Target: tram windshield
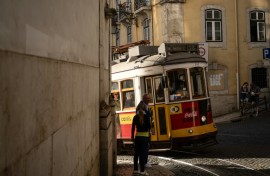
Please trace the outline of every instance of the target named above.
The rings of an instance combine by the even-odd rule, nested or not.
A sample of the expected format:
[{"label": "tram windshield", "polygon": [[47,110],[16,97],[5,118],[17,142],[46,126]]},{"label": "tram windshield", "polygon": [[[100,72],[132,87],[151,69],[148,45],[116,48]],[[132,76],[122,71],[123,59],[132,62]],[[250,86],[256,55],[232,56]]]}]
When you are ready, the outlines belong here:
[{"label": "tram windshield", "polygon": [[155,94],[156,98],[155,96],[155,101],[158,103],[164,102],[165,101],[164,88],[164,84],[162,84],[162,77],[156,77],[154,78],[155,90]]},{"label": "tram windshield", "polygon": [[156,103],[161,103],[165,102],[164,87],[164,81],[162,76],[158,75],[159,76],[147,77],[145,79],[145,89],[147,94],[149,95],[150,99],[150,104],[155,102]]},{"label": "tram windshield", "polygon": [[191,68],[190,71],[191,84],[192,96],[194,98],[199,98],[204,97],[206,96],[205,79],[204,73],[204,69],[200,67],[193,67],[195,68]]},{"label": "tram windshield", "polygon": [[150,100],[149,103],[153,103],[153,99],[152,84],[152,78],[148,77],[150,78],[146,78],[145,81],[146,88],[146,92],[149,96]]},{"label": "tram windshield", "polygon": [[168,71],[169,87],[169,95],[170,101],[178,101],[184,99],[188,99],[189,97],[188,87],[187,78],[187,69],[175,69],[177,70]]}]

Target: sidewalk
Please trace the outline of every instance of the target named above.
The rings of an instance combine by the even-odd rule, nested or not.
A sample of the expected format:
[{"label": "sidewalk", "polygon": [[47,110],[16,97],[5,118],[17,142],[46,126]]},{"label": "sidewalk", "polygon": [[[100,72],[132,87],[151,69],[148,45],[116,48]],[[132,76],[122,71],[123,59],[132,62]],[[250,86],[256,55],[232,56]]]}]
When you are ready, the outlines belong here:
[{"label": "sidewalk", "polygon": [[219,116],[220,117],[214,117],[213,119],[214,123],[218,124],[221,123],[226,123],[238,121],[242,120],[243,116],[242,118],[240,112],[233,112],[228,114],[227,114]]},{"label": "sidewalk", "polygon": [[[164,162],[164,161],[155,156],[149,155],[149,161],[152,165],[152,167],[150,168],[145,168],[146,172],[151,176],[173,176],[176,175],[169,170],[162,166],[166,165],[170,165],[169,161]],[[133,156],[117,156],[117,166],[115,169],[115,175],[118,176],[132,176],[133,174]],[[229,123],[243,120],[243,119],[248,117],[244,116],[241,116],[240,112],[235,112],[213,118],[214,123],[218,124],[225,123]],[[266,112],[260,112],[263,113],[269,113],[269,111],[264,111]]]},{"label": "sidewalk", "polygon": [[[246,118],[252,117],[252,115],[248,114],[243,116],[242,117],[240,112],[233,112],[228,114],[227,114],[219,116],[220,117],[214,117],[213,120],[215,124],[226,123],[235,122],[240,121]],[[260,115],[265,115],[263,114],[268,113],[270,112],[267,108],[267,110],[259,111],[259,113],[258,117],[260,117]]]}]

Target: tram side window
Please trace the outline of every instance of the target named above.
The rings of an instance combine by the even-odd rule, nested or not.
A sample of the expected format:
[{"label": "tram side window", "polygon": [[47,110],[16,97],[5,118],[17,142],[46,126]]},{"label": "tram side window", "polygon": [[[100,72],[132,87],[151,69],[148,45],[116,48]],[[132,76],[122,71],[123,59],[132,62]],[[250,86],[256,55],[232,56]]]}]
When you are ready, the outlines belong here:
[{"label": "tram side window", "polygon": [[135,96],[133,84],[133,80],[126,80],[121,82],[121,88],[123,100],[123,105],[124,109],[129,108],[135,108]]},{"label": "tram side window", "polygon": [[121,109],[120,99],[119,90],[118,82],[112,82],[111,91],[111,95],[114,101],[115,105],[115,109],[116,111],[120,111]]},{"label": "tram side window", "polygon": [[165,101],[164,90],[164,85],[162,83],[162,77],[156,77],[155,79],[154,77],[155,89],[156,102],[158,102],[156,103],[163,102]]},{"label": "tram side window", "polygon": [[126,89],[131,88],[133,89],[133,80],[124,80],[126,81],[122,81],[122,89]]},{"label": "tram side window", "polygon": [[111,89],[111,91],[119,91],[119,89],[118,82],[112,82]]},{"label": "tram side window", "polygon": [[204,73],[204,69],[200,67],[194,67],[196,68],[191,68],[190,70],[191,84],[192,94],[193,98],[205,97],[206,96],[205,81]]},{"label": "tram side window", "polygon": [[168,71],[169,87],[169,91],[170,97],[169,95],[170,101],[175,101],[184,99],[188,99],[189,98],[187,73],[186,69],[178,69],[176,70]]},{"label": "tram side window", "polygon": [[146,93],[148,94],[150,98],[150,102],[148,103],[153,103],[153,99],[152,88],[152,78],[145,78]]}]

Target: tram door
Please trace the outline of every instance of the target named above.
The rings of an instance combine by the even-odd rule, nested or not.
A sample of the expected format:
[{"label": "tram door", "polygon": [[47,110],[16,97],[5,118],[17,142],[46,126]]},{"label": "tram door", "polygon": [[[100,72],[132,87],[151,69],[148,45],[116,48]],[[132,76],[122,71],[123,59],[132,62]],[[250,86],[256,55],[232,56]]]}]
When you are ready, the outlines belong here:
[{"label": "tram door", "polygon": [[164,83],[162,80],[162,76],[160,75],[161,76],[146,77],[145,79],[146,93],[150,95],[151,100],[149,104],[149,108],[151,109],[152,113],[152,132],[151,141],[169,141],[170,139],[170,127],[169,114],[168,109],[165,103],[164,87]]}]

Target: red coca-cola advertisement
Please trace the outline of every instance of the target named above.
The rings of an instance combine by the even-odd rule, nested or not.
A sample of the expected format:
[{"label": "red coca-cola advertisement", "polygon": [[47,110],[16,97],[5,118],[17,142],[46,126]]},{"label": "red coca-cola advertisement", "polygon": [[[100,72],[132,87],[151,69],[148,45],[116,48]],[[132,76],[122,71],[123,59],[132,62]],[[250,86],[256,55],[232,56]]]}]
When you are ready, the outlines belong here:
[{"label": "red coca-cola advertisement", "polygon": [[187,102],[181,103],[182,111],[182,112],[178,114],[174,114],[170,115],[171,121],[171,126],[172,130],[176,130],[180,129],[193,127],[201,125],[200,124],[200,113],[198,105],[198,104],[197,100],[196,102]]}]

